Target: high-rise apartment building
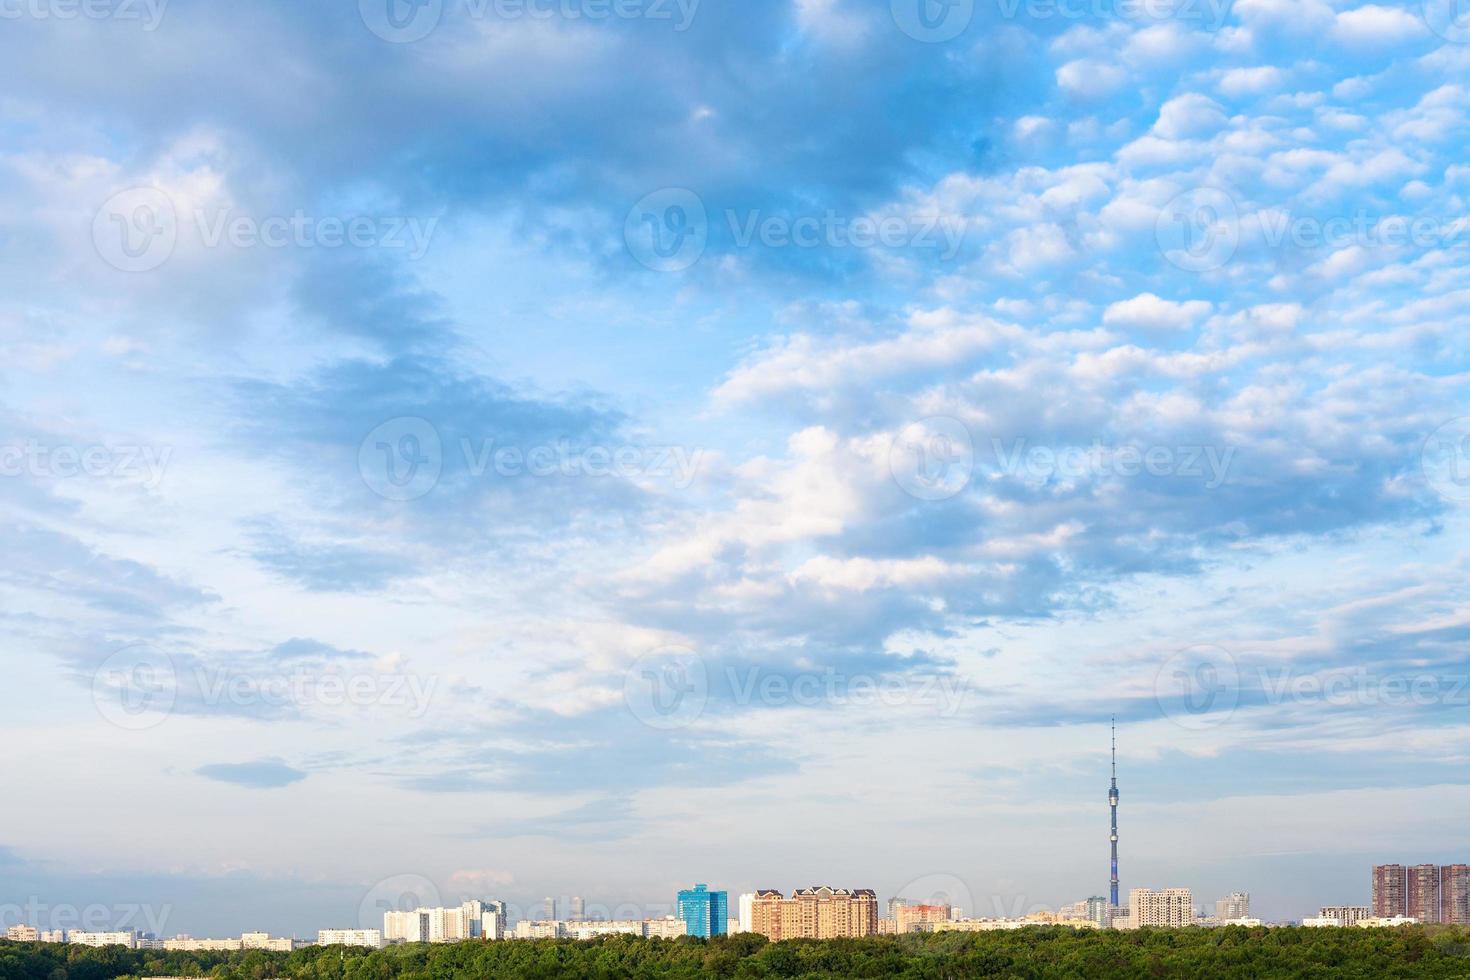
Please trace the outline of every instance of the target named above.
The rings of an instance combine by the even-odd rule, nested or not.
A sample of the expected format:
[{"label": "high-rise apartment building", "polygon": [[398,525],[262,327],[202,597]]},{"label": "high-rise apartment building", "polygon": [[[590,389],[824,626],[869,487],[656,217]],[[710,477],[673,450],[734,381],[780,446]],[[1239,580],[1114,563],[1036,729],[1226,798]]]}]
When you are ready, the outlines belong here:
[{"label": "high-rise apartment building", "polygon": [[1129,927],[1134,928],[1154,927],[1178,928],[1194,924],[1194,904],[1191,889],[1177,887],[1160,890],[1137,888],[1129,890]]},{"label": "high-rise apartment building", "polygon": [[1470,923],[1470,865],[1462,864],[1453,864],[1440,867],[1440,910],[1439,921],[1443,923],[1464,925]]},{"label": "high-rise apartment building", "polygon": [[1439,922],[1440,904],[1439,886],[1440,882],[1440,868],[1432,864],[1424,864],[1406,868],[1406,915],[1417,919],[1422,923],[1435,923]]},{"label": "high-rise apartment building", "polygon": [[555,898],[549,896],[544,899],[543,908],[543,921],[557,921],[558,917],[558,907]]},{"label": "high-rise apartment building", "polygon": [[574,896],[570,898],[568,917],[569,921],[578,922],[586,920],[585,909],[585,904],[583,898],[579,896]]},{"label": "high-rise apartment building", "polygon": [[789,899],[776,890],[762,890],[756,893],[752,906],[752,931],[766,936],[773,941],[797,938],[812,938],[819,939],[876,935],[878,930],[878,904],[876,893],[869,889],[839,889],[827,885],[796,890]]},{"label": "high-rise apartment building", "polygon": [[488,940],[497,941],[507,938],[507,914],[504,902],[496,901],[492,901],[483,903],[483,911],[481,917],[481,936]]},{"label": "high-rise apartment building", "polygon": [[8,928],[6,934],[6,938],[12,941],[27,942],[34,942],[39,941],[39,931],[35,928],[28,925],[16,925]]},{"label": "high-rise apartment building", "polygon": [[1096,924],[1101,928],[1109,928],[1111,924],[1111,904],[1106,896],[1092,896],[1085,900],[1085,917]]},{"label": "high-rise apartment building", "polygon": [[1374,865],[1372,873],[1372,902],[1373,916],[1381,918],[1406,915],[1406,875],[1404,866],[1398,864]]},{"label": "high-rise apartment building", "polygon": [[687,935],[705,938],[726,933],[728,920],[728,899],[726,891],[710,891],[704,883],[698,883],[693,889],[681,890],[677,896],[677,916],[687,924]]},{"label": "high-rise apartment building", "polygon": [[1250,897],[1248,893],[1236,892],[1232,893],[1216,901],[1215,917],[1219,922],[1224,923],[1232,920],[1249,918]]},{"label": "high-rise apartment building", "polygon": [[387,943],[424,943],[429,941],[430,916],[427,908],[413,911],[401,911],[391,910],[384,913],[383,938]]}]

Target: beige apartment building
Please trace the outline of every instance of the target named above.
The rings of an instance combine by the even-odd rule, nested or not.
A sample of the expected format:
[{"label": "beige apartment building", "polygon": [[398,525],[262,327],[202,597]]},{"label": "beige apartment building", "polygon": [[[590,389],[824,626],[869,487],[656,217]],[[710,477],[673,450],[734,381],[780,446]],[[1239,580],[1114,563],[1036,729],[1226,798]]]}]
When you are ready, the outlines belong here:
[{"label": "beige apartment building", "polygon": [[1115,924],[1115,928],[1180,928],[1194,924],[1194,906],[1192,892],[1189,888],[1168,888],[1161,890],[1136,888],[1129,891],[1129,913],[1122,924]]},{"label": "beige apartment building", "polygon": [[784,898],[778,890],[758,890],[752,905],[752,931],[764,935],[772,941],[800,938],[820,939],[876,935],[878,931],[878,904],[876,893],[869,889],[839,889],[827,885],[796,890],[790,898]]}]

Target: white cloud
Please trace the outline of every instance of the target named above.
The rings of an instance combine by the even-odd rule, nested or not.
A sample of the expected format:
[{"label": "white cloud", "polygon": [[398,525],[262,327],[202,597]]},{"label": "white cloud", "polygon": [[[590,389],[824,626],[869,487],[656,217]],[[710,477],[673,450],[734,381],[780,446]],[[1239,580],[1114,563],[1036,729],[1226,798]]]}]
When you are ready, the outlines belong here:
[{"label": "white cloud", "polygon": [[1235,98],[1266,93],[1280,87],[1285,82],[1285,72],[1274,66],[1257,66],[1249,68],[1238,68],[1225,71],[1219,78],[1218,87],[1221,92],[1230,97]]},{"label": "white cloud", "polygon": [[1181,302],[1166,300],[1151,293],[1143,293],[1129,300],[1112,303],[1104,312],[1103,322],[1109,326],[1135,327],[1152,330],[1177,330],[1189,328],[1212,311],[1212,304],[1202,300],[1185,301]]},{"label": "white cloud", "polygon": [[1426,39],[1430,36],[1427,27],[1421,18],[1403,9],[1370,4],[1338,13],[1331,31],[1332,37],[1339,42],[1356,47],[1387,47],[1413,40]]}]

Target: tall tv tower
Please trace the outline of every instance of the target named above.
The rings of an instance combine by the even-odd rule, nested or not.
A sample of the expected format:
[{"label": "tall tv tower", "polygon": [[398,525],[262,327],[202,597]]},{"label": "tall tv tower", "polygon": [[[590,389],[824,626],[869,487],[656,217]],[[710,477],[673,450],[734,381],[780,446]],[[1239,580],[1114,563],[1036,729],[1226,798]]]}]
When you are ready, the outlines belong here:
[{"label": "tall tv tower", "polygon": [[1112,765],[1112,779],[1108,797],[1111,813],[1111,859],[1110,900],[1112,908],[1117,908],[1119,904],[1118,851],[1118,826],[1117,819],[1119,796],[1116,773],[1116,720],[1114,715],[1111,723]]}]

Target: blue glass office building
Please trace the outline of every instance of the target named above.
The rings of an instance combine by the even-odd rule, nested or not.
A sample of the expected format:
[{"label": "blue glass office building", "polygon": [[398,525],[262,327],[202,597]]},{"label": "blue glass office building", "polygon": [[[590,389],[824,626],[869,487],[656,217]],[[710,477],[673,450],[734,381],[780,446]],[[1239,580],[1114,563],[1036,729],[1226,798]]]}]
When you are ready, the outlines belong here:
[{"label": "blue glass office building", "polygon": [[693,889],[679,891],[677,900],[678,916],[687,924],[687,935],[705,938],[728,933],[728,904],[726,891],[708,891],[706,884],[696,884]]}]

